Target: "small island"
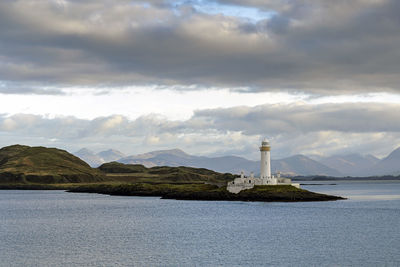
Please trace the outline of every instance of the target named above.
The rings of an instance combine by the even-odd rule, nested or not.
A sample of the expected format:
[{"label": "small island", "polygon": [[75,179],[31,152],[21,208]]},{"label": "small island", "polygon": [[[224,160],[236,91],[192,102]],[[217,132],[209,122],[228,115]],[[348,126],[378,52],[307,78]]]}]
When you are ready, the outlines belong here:
[{"label": "small island", "polygon": [[325,201],[340,200],[345,198],[340,197],[316,193],[301,189],[288,185],[266,186],[256,186],[251,189],[244,190],[236,194],[230,192],[224,187],[219,187],[215,185],[207,184],[151,184],[139,183],[137,184],[121,184],[117,185],[107,184],[98,184],[77,186],[67,191],[70,192],[78,192],[95,193],[125,196],[156,196],[165,199],[188,200],[228,201],[248,201],[271,202],[288,202],[311,201]]},{"label": "small island", "polygon": [[289,185],[276,185],[270,186],[256,185],[250,189],[243,190],[237,194],[229,192],[226,187],[228,182],[238,177],[232,174],[215,172],[204,168],[178,167],[161,166],[149,168],[136,164],[125,164],[114,162],[106,163],[95,169],[91,167],[85,162],[65,151],[54,148],[34,147],[15,145],[0,149],[0,189],[51,190],[66,190],[70,192],[80,192],[127,196],[153,196],[165,199],[190,200],[235,201],[289,202],[308,201],[319,201],[340,200],[345,198],[312,192]]}]

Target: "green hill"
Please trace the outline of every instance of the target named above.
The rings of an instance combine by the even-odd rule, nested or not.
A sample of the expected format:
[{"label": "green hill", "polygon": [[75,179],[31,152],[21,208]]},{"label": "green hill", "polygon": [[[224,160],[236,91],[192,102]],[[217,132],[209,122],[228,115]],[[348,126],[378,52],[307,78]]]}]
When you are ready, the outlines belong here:
[{"label": "green hill", "polygon": [[92,169],[87,163],[76,157],[66,151],[54,148],[36,147],[32,147],[20,145],[14,145],[0,149],[0,183],[39,183],[43,184],[56,183],[64,183],[97,182],[105,180],[104,175],[96,169]]},{"label": "green hill", "polygon": [[125,164],[117,162],[112,162],[108,163],[105,163],[98,167],[98,169],[106,173],[142,173],[147,172],[147,168],[144,166],[140,164]]},{"label": "green hill", "polygon": [[138,164],[126,164],[115,162],[102,164],[98,169],[105,173],[107,177],[115,181],[126,182],[133,182],[170,183],[202,183],[206,182],[217,183],[226,183],[226,182],[234,179],[234,175],[227,173],[223,174],[208,169],[187,167],[182,166],[178,167],[158,166],[150,168],[146,168],[145,166]]},{"label": "green hill", "polygon": [[38,147],[32,147],[20,145],[14,145],[0,149],[0,183],[3,184],[53,184],[76,183],[87,183],[107,181],[122,182],[169,183],[225,183],[235,177],[231,174],[224,174],[201,168],[160,166],[149,168],[139,164],[124,164],[116,162],[106,163],[102,165],[97,169],[93,169],[84,161],[66,151],[54,148]]},{"label": "green hill", "polygon": [[57,189],[69,190],[71,192],[78,192],[99,193],[115,195],[140,196],[159,196],[163,198],[191,200],[272,201],[318,201],[343,199],[338,197],[319,194],[289,186],[258,186],[252,189],[242,191],[238,194],[229,193],[226,189],[226,182],[233,179],[234,175],[228,173],[224,174],[201,168],[160,166],[147,168],[142,165],[125,164],[114,162],[103,164],[97,169],[92,169],[87,163],[67,152],[56,148],[33,147],[17,145],[0,148],[0,189],[48,189],[52,190]]}]

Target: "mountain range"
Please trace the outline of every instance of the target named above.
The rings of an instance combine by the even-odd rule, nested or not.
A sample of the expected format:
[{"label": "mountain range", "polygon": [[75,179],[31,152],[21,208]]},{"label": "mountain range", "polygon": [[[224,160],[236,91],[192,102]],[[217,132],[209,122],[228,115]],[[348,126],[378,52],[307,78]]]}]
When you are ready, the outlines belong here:
[{"label": "mountain range", "polygon": [[400,175],[400,147],[399,147],[388,155],[388,156],[379,161],[375,164],[366,170],[368,172],[364,172],[364,176],[366,174],[376,175],[385,174]]},{"label": "mountain range", "polygon": [[97,167],[104,163],[115,161],[125,157],[127,156],[121,152],[117,150],[111,149],[97,153],[97,154],[94,152],[86,148],[82,148],[74,153],[73,154],[78,157],[85,161],[87,163],[92,167]]},{"label": "mountain range", "polygon": [[[295,176],[320,175],[340,177],[347,176],[359,177],[381,175],[400,175],[400,147],[383,159],[379,159],[371,155],[350,154],[346,155],[336,155],[328,157],[309,157],[302,155],[296,155],[281,159],[271,160],[272,173],[279,171],[284,175]],[[142,164],[147,167],[160,166],[187,166],[199,168],[205,168],[220,172],[239,173],[243,170],[247,175],[251,172],[255,172],[255,176],[259,174],[259,161],[255,161],[236,156],[209,157],[190,155],[179,149],[154,151],[149,153],[127,156],[117,150],[112,149],[96,153],[84,148],[78,151],[74,154],[82,159],[92,166],[97,167],[103,163],[108,162],[115,161],[128,164]]]}]

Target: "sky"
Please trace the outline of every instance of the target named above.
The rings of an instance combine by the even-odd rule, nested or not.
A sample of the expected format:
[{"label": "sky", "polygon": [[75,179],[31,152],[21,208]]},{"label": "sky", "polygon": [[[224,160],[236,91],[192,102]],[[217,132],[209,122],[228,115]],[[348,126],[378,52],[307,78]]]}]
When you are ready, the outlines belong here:
[{"label": "sky", "polygon": [[191,154],[210,156],[237,155],[256,160],[259,156],[258,145],[264,137],[271,141],[273,158],[282,158],[297,154],[316,156],[358,153],[384,157],[400,145],[400,2],[396,0],[214,0],[172,1],[168,0],[133,1],[125,0],[2,0],[0,4],[0,147],[15,144],[55,147],[74,152],[84,147],[97,152],[112,148],[130,155],[156,150],[179,148]]}]

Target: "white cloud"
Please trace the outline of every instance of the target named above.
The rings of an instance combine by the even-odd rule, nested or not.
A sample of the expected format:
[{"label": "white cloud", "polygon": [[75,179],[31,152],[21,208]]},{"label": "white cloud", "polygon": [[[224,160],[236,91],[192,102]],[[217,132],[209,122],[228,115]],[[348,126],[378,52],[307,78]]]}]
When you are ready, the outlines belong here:
[{"label": "white cloud", "polygon": [[73,116],[85,119],[92,119],[102,116],[108,116],[111,114],[123,114],[129,118],[134,119],[144,115],[153,113],[160,114],[172,120],[184,120],[190,118],[195,110],[207,108],[228,107],[233,107],[239,105],[245,105],[252,106],[267,103],[289,103],[301,99],[305,99],[306,95],[292,95],[288,93],[277,93],[231,92],[227,89],[182,90],[160,89],[152,87],[130,87],[125,89],[116,90],[102,94],[96,94],[96,90],[87,88],[67,89],[63,89],[63,95],[18,95],[12,94],[0,95],[0,113],[16,114],[19,113],[26,113],[38,115],[53,115]]},{"label": "white cloud", "polygon": [[37,115],[18,114],[9,116],[4,115],[0,117],[0,134],[5,136],[1,145],[7,145],[25,140],[30,144],[42,142],[42,145],[55,144],[68,148],[93,147],[100,149],[116,148],[128,153],[146,152],[153,150],[172,148],[180,148],[194,154],[207,155],[235,154],[256,158],[258,142],[264,137],[269,137],[274,145],[274,157],[283,157],[299,153],[328,155],[343,152],[357,152],[384,155],[400,145],[400,125],[397,120],[400,109],[399,104],[375,103],[352,103],[311,105],[302,103],[291,104],[265,105],[250,107],[244,106],[238,107],[197,110],[191,118],[181,121],[171,120],[161,115],[151,114],[132,119],[119,115],[115,115],[90,119],[79,119],[75,117],[45,117]]},{"label": "white cloud", "polygon": [[104,122],[102,122],[100,127],[102,131],[113,130],[119,126],[122,123],[124,119],[121,115],[115,115],[111,117],[106,119]]},{"label": "white cloud", "polygon": [[2,123],[1,128],[4,131],[11,131],[15,129],[17,125],[17,123],[11,118],[8,118],[4,119]]}]

